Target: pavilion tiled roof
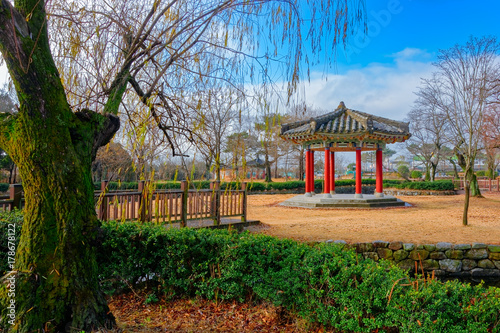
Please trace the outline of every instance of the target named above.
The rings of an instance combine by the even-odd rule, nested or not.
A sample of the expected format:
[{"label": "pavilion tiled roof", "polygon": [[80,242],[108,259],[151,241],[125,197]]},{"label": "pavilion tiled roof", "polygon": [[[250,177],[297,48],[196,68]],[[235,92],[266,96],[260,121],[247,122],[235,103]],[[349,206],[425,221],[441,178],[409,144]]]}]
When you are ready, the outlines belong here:
[{"label": "pavilion tiled roof", "polygon": [[359,111],[346,108],[345,104],[341,102],[337,109],[332,112],[308,120],[285,124],[282,125],[281,132],[281,136],[285,139],[294,138],[300,141],[321,137],[325,138],[344,137],[362,138],[367,136],[396,141],[404,141],[410,136],[409,129],[409,123],[396,121],[385,118],[372,115]]}]

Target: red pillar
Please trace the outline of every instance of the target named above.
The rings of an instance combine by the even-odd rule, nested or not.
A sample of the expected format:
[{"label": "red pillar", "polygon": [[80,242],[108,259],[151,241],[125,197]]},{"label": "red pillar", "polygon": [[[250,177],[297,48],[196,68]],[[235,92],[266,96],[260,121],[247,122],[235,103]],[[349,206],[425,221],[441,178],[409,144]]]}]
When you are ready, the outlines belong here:
[{"label": "red pillar", "polygon": [[330,175],[330,193],[333,194],[335,193],[335,153],[334,151],[330,151],[330,171],[329,169]]},{"label": "red pillar", "polygon": [[379,196],[383,196],[383,156],[382,149],[378,148],[376,152],[376,186],[375,195],[381,197]]},{"label": "red pillar", "polygon": [[315,190],[314,177],[314,151],[312,150],[310,150],[310,174],[309,172],[310,180],[310,191],[311,195],[313,195]]},{"label": "red pillar", "polygon": [[324,173],[324,193],[329,194],[330,194],[330,179],[331,175],[330,162],[330,153],[329,148],[325,148],[325,154]]},{"label": "red pillar", "polygon": [[310,176],[309,178],[310,171],[310,151],[308,148],[305,153],[305,193],[307,196],[310,191]]},{"label": "red pillar", "polygon": [[356,180],[355,193],[355,197],[362,197],[362,177],[361,158],[361,148],[359,147],[357,148],[356,149]]}]

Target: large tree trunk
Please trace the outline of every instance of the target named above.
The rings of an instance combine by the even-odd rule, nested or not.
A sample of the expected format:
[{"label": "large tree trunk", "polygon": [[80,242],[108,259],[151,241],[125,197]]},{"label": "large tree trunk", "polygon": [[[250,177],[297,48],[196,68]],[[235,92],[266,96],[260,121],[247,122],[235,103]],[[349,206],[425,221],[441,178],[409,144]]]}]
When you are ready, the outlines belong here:
[{"label": "large tree trunk", "polygon": [[[50,126],[37,126],[20,130],[22,134],[18,142],[17,159],[23,179],[26,202],[24,213],[24,223],[16,258],[17,270],[24,273],[18,275],[17,309],[17,326],[20,331],[34,331],[44,327],[54,331],[83,330],[95,329],[112,325],[113,320],[98,284],[98,269],[96,261],[96,248],[99,225],[95,214],[93,189],[90,170],[90,159],[82,160],[77,147],[73,146],[67,130]],[[28,132],[40,139],[34,143],[28,135]]]},{"label": "large tree trunk", "polygon": [[[7,322],[6,311],[9,299],[4,282],[0,286],[0,312],[4,327],[20,332],[49,331],[55,332],[88,330],[111,326],[114,322],[98,284],[98,269],[96,259],[96,249],[99,226],[95,211],[91,169],[91,164],[100,146],[108,143],[119,128],[119,119],[115,116],[106,116],[88,111],[73,113],[68,104],[65,93],[49,48],[46,28],[45,3],[39,0],[15,1],[16,9],[8,1],[0,0],[0,48],[15,86],[20,105],[18,114],[0,114],[0,145],[17,165],[23,182],[25,197],[24,221],[16,254],[16,317],[13,327]],[[122,98],[127,76],[121,76],[111,93],[114,102]],[[117,107],[116,102],[108,108]]]},{"label": "large tree trunk", "polygon": [[[16,319],[14,328],[21,333],[43,329],[56,332],[94,329],[111,326],[114,322],[98,283],[98,269],[96,261],[96,249],[99,226],[95,211],[91,164],[99,145],[105,142],[98,139],[94,129],[95,121],[102,122],[105,128],[110,128],[108,138],[117,130],[119,122],[117,118],[107,118],[94,113],[70,113],[67,103],[50,94],[46,98],[21,101],[21,109],[14,124],[15,128],[6,148],[19,167],[25,194],[24,222],[16,255],[16,285]],[[37,113],[45,105],[50,106],[50,112],[44,115]],[[7,299],[3,288],[1,300],[4,304]]]}]

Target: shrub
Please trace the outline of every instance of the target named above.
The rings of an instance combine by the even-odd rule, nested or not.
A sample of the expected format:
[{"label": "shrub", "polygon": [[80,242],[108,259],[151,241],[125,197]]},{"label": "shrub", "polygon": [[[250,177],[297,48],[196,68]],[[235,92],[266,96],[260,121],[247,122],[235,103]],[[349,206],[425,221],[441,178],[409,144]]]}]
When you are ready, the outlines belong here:
[{"label": "shrub", "polygon": [[414,169],[411,173],[410,177],[416,179],[421,179],[423,175],[421,171],[415,170]]},{"label": "shrub", "polygon": [[[169,229],[151,224],[105,222],[102,226],[102,244],[97,252],[101,284],[109,294],[131,287],[136,288],[146,284],[171,297],[197,296],[218,300],[244,300],[250,297],[255,300],[268,301],[299,314],[310,321],[319,323],[343,332],[401,331],[408,332],[499,332],[500,312],[500,289],[462,284],[456,281],[444,283],[437,282],[417,283],[404,272],[387,261],[376,262],[358,257],[352,250],[344,250],[339,246],[324,243],[311,246],[291,240],[274,238],[266,235],[242,234],[225,230],[193,229]],[[21,226],[22,216],[19,212],[8,213],[0,212],[0,229],[3,233],[8,222]],[[5,239],[0,241],[0,253],[5,254]],[[147,302],[155,302],[158,298],[150,296]],[[0,265],[6,262],[2,256]]]},{"label": "shrub", "polygon": [[267,188],[266,183],[258,182],[250,182],[252,183],[248,183],[247,190],[250,191],[265,191]]},{"label": "shrub", "polygon": [[218,300],[243,300],[248,299],[269,301],[299,314],[307,319],[344,332],[371,332],[379,330],[390,331],[400,328],[408,332],[447,332],[470,331],[479,332],[498,331],[500,296],[499,289],[492,288],[487,290],[481,286],[474,287],[456,282],[441,283],[436,281],[417,284],[407,276],[405,272],[386,261],[376,262],[360,258],[354,252],[329,244],[318,244],[311,246],[295,241],[245,233],[240,234],[223,230],[164,229],[158,226],[110,223],[104,224],[104,243],[99,254],[102,281],[108,292],[144,284],[153,285],[168,296],[198,296]]},{"label": "shrub", "polygon": [[[250,192],[256,192],[273,190],[277,191],[284,190],[303,190],[305,186],[305,181],[289,181],[285,182],[273,182],[269,183],[259,182],[247,182],[247,190]],[[115,191],[128,190],[138,190],[138,182],[109,182],[108,185],[109,190]],[[177,190],[181,188],[181,182],[175,181],[169,181],[165,182],[156,182],[154,185],[155,189],[170,190],[168,189]],[[211,181],[193,181],[190,185],[190,189],[209,189]],[[241,182],[221,182],[221,189],[241,189]],[[355,180],[351,179],[335,181],[336,187],[349,186],[355,186]],[[322,179],[315,179],[315,189],[322,190],[324,181]],[[362,179],[362,185],[374,185],[377,181],[374,179]],[[404,181],[398,180],[384,180],[383,182],[386,186],[390,184],[399,184]],[[100,190],[101,184],[100,182],[95,182],[94,186],[96,190]]]},{"label": "shrub", "polygon": [[268,188],[270,189],[277,190],[289,190],[302,189],[306,186],[304,181],[288,181],[286,182],[273,182],[268,184]]},{"label": "shrub", "polygon": [[408,166],[404,165],[400,165],[397,170],[398,174],[403,178],[406,179],[408,178],[410,174],[410,170],[409,170]]},{"label": "shrub", "polygon": [[10,184],[6,183],[0,183],[0,192],[7,192],[9,190]]},{"label": "shrub", "polygon": [[478,171],[476,173],[477,178],[478,177],[482,177],[486,176],[486,171],[482,170]]}]

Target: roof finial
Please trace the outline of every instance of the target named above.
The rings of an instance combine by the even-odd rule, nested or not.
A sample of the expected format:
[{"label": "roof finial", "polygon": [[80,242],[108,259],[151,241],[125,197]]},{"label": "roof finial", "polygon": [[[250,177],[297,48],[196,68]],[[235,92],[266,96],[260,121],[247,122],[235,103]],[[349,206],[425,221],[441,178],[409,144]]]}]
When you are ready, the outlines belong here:
[{"label": "roof finial", "polygon": [[346,107],[343,101],[341,101],[337,109],[346,109]]}]

